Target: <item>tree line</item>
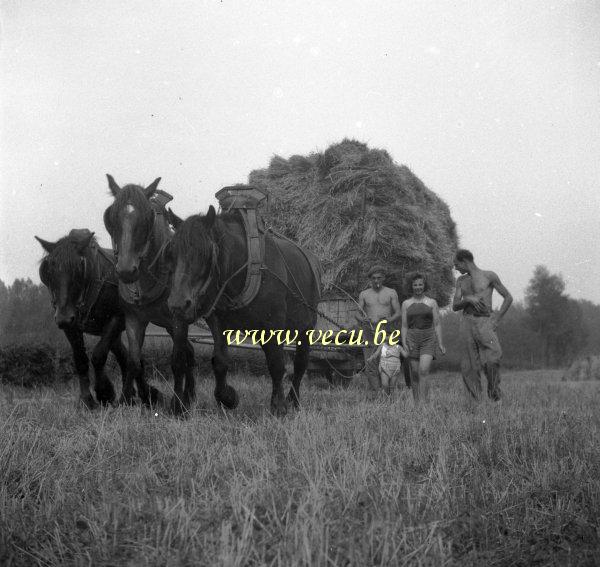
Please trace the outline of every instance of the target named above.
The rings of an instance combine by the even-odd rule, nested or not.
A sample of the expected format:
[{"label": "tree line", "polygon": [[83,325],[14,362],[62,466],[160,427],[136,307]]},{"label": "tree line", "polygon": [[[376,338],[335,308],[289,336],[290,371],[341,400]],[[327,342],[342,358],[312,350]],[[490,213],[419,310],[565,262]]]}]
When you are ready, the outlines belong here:
[{"label": "tree line", "polygon": [[[587,300],[576,300],[565,294],[565,282],[561,274],[553,274],[543,265],[536,267],[525,293],[525,301],[514,303],[500,324],[499,333],[504,353],[503,365],[510,368],[532,368],[559,367],[568,365],[578,356],[600,353],[600,306]],[[48,289],[41,284],[36,284],[30,279],[17,279],[9,287],[0,280],[0,345],[15,344],[36,344],[47,343],[54,347],[68,347],[62,332],[55,325]],[[448,354],[444,357],[438,357],[437,369],[457,370],[460,363],[458,341],[460,314],[451,312],[442,317],[442,326]]]}]

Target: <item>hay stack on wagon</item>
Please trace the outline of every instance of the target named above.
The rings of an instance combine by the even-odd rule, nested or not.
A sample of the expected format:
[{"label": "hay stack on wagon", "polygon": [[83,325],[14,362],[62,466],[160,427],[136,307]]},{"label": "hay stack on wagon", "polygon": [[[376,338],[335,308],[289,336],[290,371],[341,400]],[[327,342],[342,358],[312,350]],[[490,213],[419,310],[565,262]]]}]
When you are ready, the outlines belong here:
[{"label": "hay stack on wagon", "polygon": [[323,152],[302,156],[296,155],[286,159],[274,155],[268,168],[250,172],[249,184],[267,191],[269,200],[262,210],[264,220],[276,230],[304,245],[322,260],[325,290],[335,293],[337,285],[355,297],[368,283],[366,274],[370,266],[377,263],[385,266],[389,274],[386,285],[396,288],[401,298],[407,297],[402,286],[407,273],[414,270],[423,270],[430,276],[431,294],[441,306],[447,305],[453,286],[452,262],[457,246],[456,228],[446,203],[429,189],[405,166],[396,164],[385,150],[369,149],[366,144],[347,139]]}]

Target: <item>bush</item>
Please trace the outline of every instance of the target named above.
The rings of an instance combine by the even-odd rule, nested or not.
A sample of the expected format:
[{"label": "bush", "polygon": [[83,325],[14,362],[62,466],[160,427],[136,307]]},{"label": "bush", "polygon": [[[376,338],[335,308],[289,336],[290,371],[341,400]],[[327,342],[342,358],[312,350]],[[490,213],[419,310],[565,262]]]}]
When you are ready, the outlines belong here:
[{"label": "bush", "polygon": [[0,348],[0,383],[16,385],[27,387],[34,387],[42,385],[52,385],[58,380],[67,380],[73,376],[70,363],[71,357],[65,353],[61,353],[54,348],[47,344],[34,345],[30,344],[13,344]]}]

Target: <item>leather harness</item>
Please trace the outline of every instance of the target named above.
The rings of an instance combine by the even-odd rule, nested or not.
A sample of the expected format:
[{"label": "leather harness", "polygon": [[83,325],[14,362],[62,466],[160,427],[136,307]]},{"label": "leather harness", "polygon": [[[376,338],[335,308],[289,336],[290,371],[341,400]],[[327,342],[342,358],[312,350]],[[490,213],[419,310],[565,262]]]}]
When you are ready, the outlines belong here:
[{"label": "leather harness", "polygon": [[[119,293],[122,300],[129,304],[137,306],[142,306],[150,304],[160,299],[169,287],[169,272],[165,267],[160,265],[160,258],[170,239],[165,241],[159,248],[154,257],[144,268],[145,272],[155,281],[150,289],[142,289],[138,281],[128,284],[119,280]],[[154,196],[150,202],[152,207],[153,215],[153,220],[152,227],[158,221],[157,216],[162,216],[165,210],[164,205],[172,199],[172,196],[163,191],[157,190]],[[147,241],[140,257],[144,263],[153,239],[153,234]],[[157,262],[159,271],[157,277],[151,270]]]},{"label": "leather harness", "polygon": [[[320,267],[298,244],[271,229],[265,229],[261,216],[257,212],[257,208],[260,202],[266,198],[266,194],[257,188],[245,186],[224,187],[215,195],[219,202],[222,210],[229,212],[234,210],[240,217],[246,238],[248,257],[246,262],[221,285],[209,308],[197,316],[206,318],[215,310],[229,282],[246,267],[246,279],[241,293],[233,298],[227,298],[227,310],[238,310],[250,304],[256,297],[261,287],[263,271],[273,273],[265,264],[265,237],[267,232],[271,233],[273,237],[284,239],[295,245],[308,261],[320,291],[321,272]],[[216,261],[217,255],[216,245],[213,243],[211,266],[208,276],[198,294],[200,296],[205,292],[218,270]],[[279,245],[273,241],[287,269],[289,269]],[[281,282],[289,289],[288,284]]]},{"label": "leather harness", "polygon": [[[102,291],[106,285],[116,286],[116,275],[114,271],[115,264],[113,259],[101,248],[94,241],[90,243],[89,247],[95,260],[95,271],[82,291],[76,305],[76,315],[77,325],[84,330],[89,323],[93,310],[97,303]],[[83,255],[83,281],[88,280],[89,270],[87,259]],[[104,273],[100,265],[100,260],[99,255],[108,261],[112,268]]]},{"label": "leather harness", "polygon": [[[262,278],[261,270],[265,268],[265,233],[261,218],[257,213],[257,208],[260,202],[266,198],[266,194],[257,188],[244,186],[234,186],[221,189],[215,196],[218,200],[222,210],[230,211],[235,210],[241,219],[245,235],[248,254],[247,262],[234,275],[241,271],[246,266],[246,278],[241,294],[229,300],[227,309],[238,310],[248,305],[254,300],[260,289]],[[213,303],[213,309],[224,290],[226,283],[221,289],[216,299]],[[213,248],[213,259],[216,255]],[[234,276],[230,276],[227,282]]]}]

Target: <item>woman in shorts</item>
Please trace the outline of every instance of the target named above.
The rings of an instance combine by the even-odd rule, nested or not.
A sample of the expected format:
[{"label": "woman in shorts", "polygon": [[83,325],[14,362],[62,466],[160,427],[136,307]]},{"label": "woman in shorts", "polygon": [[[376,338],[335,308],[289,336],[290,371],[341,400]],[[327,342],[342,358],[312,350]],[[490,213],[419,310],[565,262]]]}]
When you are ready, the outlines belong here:
[{"label": "woman in shorts", "polygon": [[435,354],[436,340],[442,355],[446,352],[443,344],[438,305],[436,301],[424,294],[429,289],[425,275],[417,272],[410,275],[407,282],[408,291],[412,296],[403,302],[401,307],[402,317],[401,335],[403,346],[408,352],[411,370],[411,387],[415,401],[429,400],[429,388],[428,377],[432,360]]}]

